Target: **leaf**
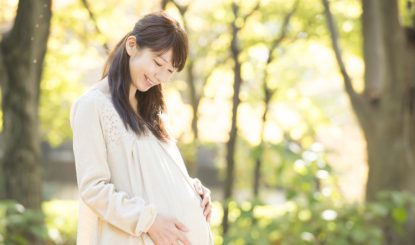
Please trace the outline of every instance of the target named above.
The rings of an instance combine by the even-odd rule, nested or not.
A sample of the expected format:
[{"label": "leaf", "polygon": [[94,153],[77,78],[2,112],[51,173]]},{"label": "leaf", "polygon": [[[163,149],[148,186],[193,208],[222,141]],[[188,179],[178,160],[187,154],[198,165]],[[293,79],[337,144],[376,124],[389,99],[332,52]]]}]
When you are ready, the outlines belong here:
[{"label": "leaf", "polygon": [[371,208],[373,212],[376,216],[385,217],[388,213],[388,208],[382,204],[377,203],[373,203],[375,204],[372,204]]},{"label": "leaf", "polygon": [[395,221],[401,224],[405,223],[407,221],[408,217],[407,211],[403,208],[394,208],[392,211],[392,215]]}]

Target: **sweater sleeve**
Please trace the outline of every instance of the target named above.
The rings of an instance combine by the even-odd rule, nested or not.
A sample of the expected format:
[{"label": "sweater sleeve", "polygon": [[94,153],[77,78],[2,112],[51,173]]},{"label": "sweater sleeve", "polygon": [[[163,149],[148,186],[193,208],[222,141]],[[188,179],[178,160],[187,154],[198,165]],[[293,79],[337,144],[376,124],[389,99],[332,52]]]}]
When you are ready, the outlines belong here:
[{"label": "sweater sleeve", "polygon": [[144,199],[138,196],[132,196],[125,192],[118,190],[111,181],[111,175],[107,161],[106,145],[104,139],[99,113],[99,108],[97,103],[97,99],[92,96],[84,95],[76,101],[72,107],[70,117],[70,121],[73,134],[73,147],[75,159],[77,182],[81,200],[95,212],[100,217],[107,222],[124,231],[134,236],[140,236],[143,232],[147,232],[153,223],[157,215],[154,205],[145,203]]}]

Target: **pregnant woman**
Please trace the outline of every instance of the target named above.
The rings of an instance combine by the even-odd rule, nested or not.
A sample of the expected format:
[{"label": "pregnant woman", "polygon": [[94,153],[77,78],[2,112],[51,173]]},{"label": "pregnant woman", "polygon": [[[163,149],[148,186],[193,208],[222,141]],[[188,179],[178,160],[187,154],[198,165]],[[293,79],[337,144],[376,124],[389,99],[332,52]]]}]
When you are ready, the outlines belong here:
[{"label": "pregnant woman", "polygon": [[210,191],[196,179],[190,177],[174,140],[169,136],[163,115],[166,108],[163,97],[162,84],[168,82],[174,73],[183,69],[188,53],[188,42],[186,33],[178,22],[162,11],[146,15],[137,22],[132,30],[118,43],[109,57],[101,80],[76,100],[72,107],[70,121],[73,133],[73,146],[75,159],[77,180],[80,197],[77,245],[162,245],[178,244],[209,245],[214,244],[210,228],[211,204]]}]

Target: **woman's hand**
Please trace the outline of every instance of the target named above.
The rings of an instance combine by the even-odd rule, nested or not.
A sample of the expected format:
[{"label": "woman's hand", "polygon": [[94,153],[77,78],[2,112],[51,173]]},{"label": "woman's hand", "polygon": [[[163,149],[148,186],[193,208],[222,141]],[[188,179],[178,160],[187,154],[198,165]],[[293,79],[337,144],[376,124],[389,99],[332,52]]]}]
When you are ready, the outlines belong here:
[{"label": "woman's hand", "polygon": [[202,206],[204,210],[204,214],[206,218],[207,222],[211,223],[210,222],[212,211],[211,192],[209,189],[202,185],[199,179],[195,178],[194,179],[194,186],[197,192],[198,192],[202,199],[201,208]]},{"label": "woman's hand", "polygon": [[155,221],[147,232],[152,240],[156,245],[164,245],[179,244],[178,241],[181,241],[183,245],[192,245],[186,237],[184,232],[189,231],[187,227],[175,218],[170,218],[157,214]]}]

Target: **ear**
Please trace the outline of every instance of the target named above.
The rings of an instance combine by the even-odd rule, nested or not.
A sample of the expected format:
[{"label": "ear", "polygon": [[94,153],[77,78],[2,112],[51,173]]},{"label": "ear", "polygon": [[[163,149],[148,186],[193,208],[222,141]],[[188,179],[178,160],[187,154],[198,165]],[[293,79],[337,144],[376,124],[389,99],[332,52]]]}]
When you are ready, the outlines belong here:
[{"label": "ear", "polygon": [[135,55],[138,50],[137,43],[136,45],[136,40],[135,36],[132,35],[128,37],[126,41],[125,46],[127,53],[130,57]]}]

